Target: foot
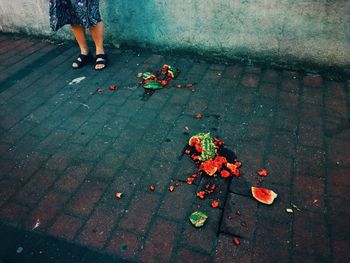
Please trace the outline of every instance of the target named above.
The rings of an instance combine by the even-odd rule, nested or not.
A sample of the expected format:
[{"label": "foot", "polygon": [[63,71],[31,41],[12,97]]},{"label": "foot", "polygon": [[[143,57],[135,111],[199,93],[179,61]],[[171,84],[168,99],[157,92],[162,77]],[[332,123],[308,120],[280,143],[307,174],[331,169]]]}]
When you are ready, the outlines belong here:
[{"label": "foot", "polygon": [[104,69],[107,65],[107,55],[105,54],[97,54],[96,57],[95,70],[100,70]]},{"label": "foot", "polygon": [[82,67],[87,64],[92,60],[92,56],[90,52],[86,53],[88,54],[80,54],[78,58],[73,62],[72,67],[73,69],[77,69]]}]

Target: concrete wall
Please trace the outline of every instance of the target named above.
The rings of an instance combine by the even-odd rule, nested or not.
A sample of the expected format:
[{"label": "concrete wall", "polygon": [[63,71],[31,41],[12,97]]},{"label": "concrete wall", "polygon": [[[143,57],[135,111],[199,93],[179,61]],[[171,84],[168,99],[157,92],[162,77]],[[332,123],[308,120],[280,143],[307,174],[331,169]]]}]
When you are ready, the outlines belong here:
[{"label": "concrete wall", "polygon": [[[191,50],[201,54],[215,55],[226,57],[238,57],[261,58],[281,62],[309,62],[329,66],[350,67],[350,0],[199,0],[183,0],[179,1],[171,0],[101,0],[101,11],[106,27],[106,40],[114,44],[125,43],[149,47]],[[48,0],[0,0],[0,30],[8,32],[24,32],[29,34],[44,35],[61,38],[71,37],[68,27],[58,33],[54,34],[49,31],[48,18]]]}]

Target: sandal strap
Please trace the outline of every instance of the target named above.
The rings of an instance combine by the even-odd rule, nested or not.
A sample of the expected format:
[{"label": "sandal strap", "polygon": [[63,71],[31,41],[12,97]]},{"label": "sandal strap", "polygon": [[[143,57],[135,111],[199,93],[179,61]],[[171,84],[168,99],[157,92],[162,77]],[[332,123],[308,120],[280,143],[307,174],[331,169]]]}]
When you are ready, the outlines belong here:
[{"label": "sandal strap", "polygon": [[86,55],[82,54],[81,53],[78,57],[73,63],[75,63],[79,66],[75,67],[78,68],[86,64],[90,61],[92,57],[90,52]]},{"label": "sandal strap", "polygon": [[105,54],[97,54],[96,57],[96,59],[100,59],[98,58],[105,60],[107,60],[107,55]]},{"label": "sandal strap", "polygon": [[100,61],[96,61],[95,63],[96,65],[101,64],[105,65],[106,64],[106,60],[102,60]]}]

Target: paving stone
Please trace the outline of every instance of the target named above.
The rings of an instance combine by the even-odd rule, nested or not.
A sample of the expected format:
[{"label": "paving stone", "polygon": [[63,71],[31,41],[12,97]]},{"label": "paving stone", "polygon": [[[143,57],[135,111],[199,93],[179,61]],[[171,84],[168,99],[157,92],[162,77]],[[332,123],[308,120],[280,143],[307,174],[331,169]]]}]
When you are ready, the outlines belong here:
[{"label": "paving stone", "polygon": [[277,94],[277,85],[272,83],[261,83],[259,86],[259,93],[263,96],[272,97],[270,98],[275,98]]},{"label": "paving stone", "polygon": [[282,85],[281,89],[283,90],[281,91],[297,94],[299,93],[300,85],[299,80],[295,79],[283,79],[281,85]]},{"label": "paving stone", "polygon": [[[253,262],[264,262],[276,260],[278,258],[278,262],[289,262],[289,249],[290,245],[289,230],[291,228],[284,224],[278,225],[269,223],[268,221],[263,221],[257,225],[255,244],[256,250],[254,251]],[[266,239],[268,235],[269,242],[269,246],[266,246]],[[278,249],[275,248],[278,247]]]},{"label": "paving stone", "polygon": [[327,237],[327,229],[326,222],[324,216],[319,214],[304,211],[296,216],[293,226],[293,247],[294,251],[301,253],[306,253],[316,255],[320,255],[328,258],[330,252],[329,241]]},{"label": "paving stone", "polygon": [[[349,216],[349,211],[344,206],[345,203],[346,205],[347,199],[335,197],[330,197],[328,201],[329,203],[329,207],[330,211],[329,215],[332,223],[330,227],[331,229],[332,235],[336,237],[338,241],[339,240],[346,240],[348,241],[349,234],[349,230],[346,226]],[[328,242],[329,242],[325,235],[324,239],[327,239],[323,241]]]},{"label": "paving stone", "polygon": [[321,76],[317,75],[308,75],[310,76],[305,76],[303,80],[305,86],[316,87],[320,87],[322,83],[323,80]]},{"label": "paving stone", "polygon": [[252,239],[255,229],[255,216],[257,209],[257,202],[250,197],[241,196],[239,195],[230,193],[226,202],[227,202],[223,216],[223,221],[221,226],[220,231],[231,235],[242,237],[245,239]]},{"label": "paving stone", "polygon": [[18,226],[22,224],[23,219],[29,212],[29,208],[20,204],[12,202],[8,202],[6,205],[1,208],[0,213],[0,219],[4,221]]},{"label": "paving stone", "polygon": [[306,124],[301,124],[299,128],[299,142],[302,146],[303,145],[318,147],[322,148],[323,146],[323,128],[320,126],[313,126]]},{"label": "paving stone", "polygon": [[21,184],[17,181],[6,179],[4,179],[0,181],[0,207],[12,196],[18,191],[21,186]]},{"label": "paving stone", "polygon": [[312,177],[306,176],[296,176],[294,180],[295,180],[295,186],[293,200],[299,205],[300,209],[304,209],[312,211],[320,212],[324,212],[325,208],[324,196],[325,190],[325,182],[323,178]]},{"label": "paving stone", "polygon": [[200,253],[195,252],[185,248],[183,248],[178,251],[177,252],[175,257],[177,260],[177,262],[194,262],[192,263],[199,262],[204,262],[202,263],[208,262],[212,262],[210,257],[207,255]]},{"label": "paving stone", "polygon": [[331,197],[332,196],[340,197],[345,199],[349,199],[348,192],[347,190],[349,189],[350,183],[348,179],[348,175],[350,174],[350,170],[349,168],[341,167],[333,167],[329,169],[328,174],[328,193]]},{"label": "paving stone", "polygon": [[61,175],[59,179],[56,182],[54,186],[56,189],[69,193],[73,193],[83,182],[87,175],[91,169],[91,165],[89,164],[83,164],[79,165],[73,165],[67,168],[63,175]]},{"label": "paving stone", "polygon": [[324,177],[325,175],[325,171],[324,167],[325,163],[325,152],[320,148],[308,147],[304,146],[300,146],[297,148],[296,167],[296,173],[299,175],[304,175],[320,177]]},{"label": "paving stone", "polygon": [[64,194],[52,191],[48,192],[44,198],[40,201],[35,209],[31,213],[28,220],[26,220],[25,224],[28,229],[36,229],[42,231],[48,227],[52,222],[58,213],[60,212],[69,196]]},{"label": "paving stone", "polygon": [[327,142],[328,150],[328,158],[331,163],[336,164],[344,165],[345,166],[350,164],[350,150],[349,148],[350,142],[345,141],[343,140],[331,139],[327,139],[326,144]]},{"label": "paving stone", "polygon": [[233,262],[246,263],[251,262],[252,247],[251,242],[251,241],[244,239],[240,239],[240,243],[239,246],[236,246],[233,241],[233,236],[229,236],[224,234],[220,234],[218,238],[218,241],[216,249],[215,258],[215,262],[219,263]]},{"label": "paving stone", "polygon": [[122,214],[119,210],[113,207],[102,204],[98,206],[92,214],[89,219],[83,227],[81,231],[75,239],[78,243],[92,247],[102,248],[104,245],[107,239],[110,235],[110,233],[119,217],[120,218]]},{"label": "paving stone", "polygon": [[[77,71],[70,69],[71,60],[78,49],[70,44],[59,45],[24,37],[0,33],[0,152],[0,259],[11,262],[154,262],[263,262],[270,261],[291,262],[341,262],[349,253],[347,196],[349,167],[349,80],[343,75],[335,81],[318,74],[249,63],[214,62],[189,56],[153,52],[134,48],[108,49],[111,64],[101,73],[87,66]],[[226,181],[216,178],[203,177],[190,186],[185,180],[196,171],[197,167],[183,152],[190,136],[203,130],[219,137],[243,164],[240,176]],[[180,68],[180,75],[165,88],[149,94],[137,85],[136,73],[159,69],[165,62]],[[273,190],[279,195],[271,206],[260,204],[251,197],[251,186],[262,186]],[[188,220],[189,213],[198,209],[208,212],[209,218],[204,228],[195,229]],[[217,192],[202,200],[195,196],[210,180],[218,186]],[[69,81],[82,76],[87,78],[78,84],[69,85]],[[256,172],[263,168],[268,170],[268,176],[262,179]],[[215,209],[210,206],[212,200],[219,200],[219,208]],[[107,88],[112,84],[118,87],[114,93]],[[233,237],[240,238],[240,245],[234,245]],[[169,192],[169,185],[178,185],[173,192]],[[116,199],[115,192],[123,192],[122,198]],[[19,246],[25,247],[22,253],[15,252]],[[195,118],[199,112],[204,116],[200,119]],[[38,218],[41,223],[33,230]],[[293,209],[293,213],[287,213],[287,207]],[[185,134],[185,127],[189,127],[189,134]],[[156,190],[150,191],[150,185],[154,185]]]},{"label": "paving stone", "polygon": [[81,220],[79,218],[63,214],[61,214],[53,224],[48,231],[51,235],[57,236],[61,238],[63,238],[67,240],[72,240],[81,226],[82,224]]},{"label": "paving stone", "polygon": [[292,176],[293,159],[274,154],[268,154],[266,161],[265,168],[268,172],[268,178],[265,178],[270,182],[271,182],[279,184],[283,184],[287,185],[291,184]]},{"label": "paving stone", "polygon": [[342,262],[349,254],[349,242],[344,241],[340,240],[335,240],[333,243],[333,259],[332,257],[333,262]]},{"label": "paving stone", "polygon": [[[222,212],[218,209],[211,208],[208,204],[203,204],[203,201],[199,201],[198,204],[194,204],[191,211],[193,212],[199,210],[207,213],[208,217],[206,224],[200,228],[196,228],[186,220],[186,223],[184,227],[183,232],[179,235],[181,235],[181,239],[180,244],[186,247],[192,247],[199,251],[204,253],[209,254],[213,253],[216,245],[216,238],[219,228],[220,219]],[[191,213],[187,214],[187,218],[189,217]],[[208,240],[204,243],[203,240]],[[198,209],[198,205],[200,206]]]},{"label": "paving stone", "polygon": [[321,125],[323,124],[322,117],[323,113],[322,112],[322,107],[321,107],[318,105],[314,105],[306,103],[302,103],[304,104],[301,104],[300,117],[300,123],[304,124],[315,125]]},{"label": "paving stone", "polygon": [[290,185],[286,186],[270,183],[267,178],[260,186],[273,190],[278,196],[274,201],[272,205],[265,205],[259,203],[258,210],[258,215],[261,221],[266,221],[272,224],[281,225],[287,229],[289,229],[288,227],[292,223],[293,219],[292,214],[287,212],[286,209],[291,208],[297,215],[298,211],[291,205],[294,204],[299,207],[300,205],[297,200],[293,199],[294,196],[290,198],[291,187]]},{"label": "paving stone", "polygon": [[179,187],[175,187],[175,190],[173,192],[167,191],[165,196],[162,202],[158,213],[164,217],[172,219],[182,220],[187,217],[188,214],[193,201],[196,197],[196,187],[182,183]]},{"label": "paving stone", "polygon": [[96,203],[98,202],[106,188],[106,184],[95,180],[94,181],[86,180],[70,200],[66,207],[67,211],[73,214],[78,215],[85,216],[89,215],[93,208]]},{"label": "paving stone", "polygon": [[133,199],[125,216],[121,221],[120,226],[125,229],[136,231],[137,233],[144,234],[148,230],[150,221],[155,214],[157,210],[159,200],[159,196],[149,193],[141,193],[136,194]]},{"label": "paving stone", "polygon": [[37,173],[35,173],[31,179],[27,182],[21,190],[17,192],[16,199],[17,200],[25,204],[32,205],[36,203],[46,192],[53,184],[58,175],[51,171],[44,169],[40,169]]},{"label": "paving stone", "polygon": [[107,247],[107,251],[117,255],[124,259],[132,260],[136,260],[137,257],[142,248],[143,239],[145,239],[143,237],[130,232],[128,232],[119,230],[115,233],[114,233],[112,238],[109,243]]},{"label": "paving stone", "polygon": [[179,229],[178,225],[169,221],[158,219],[154,223],[147,238],[145,240],[144,248],[140,254],[138,260],[141,262],[166,262],[170,261],[172,252],[174,248],[175,244],[175,239]]}]

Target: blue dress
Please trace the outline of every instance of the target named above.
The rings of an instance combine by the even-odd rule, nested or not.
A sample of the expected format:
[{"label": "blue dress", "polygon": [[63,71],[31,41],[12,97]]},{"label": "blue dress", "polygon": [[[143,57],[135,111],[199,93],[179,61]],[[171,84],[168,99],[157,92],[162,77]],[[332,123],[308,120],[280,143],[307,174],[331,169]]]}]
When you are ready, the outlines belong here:
[{"label": "blue dress", "polygon": [[81,25],[87,28],[94,26],[101,21],[101,18],[99,10],[99,0],[50,0],[49,6],[50,22],[50,26],[53,31],[56,31],[63,26],[67,24],[76,25]]}]

